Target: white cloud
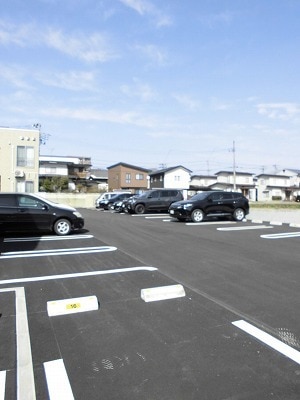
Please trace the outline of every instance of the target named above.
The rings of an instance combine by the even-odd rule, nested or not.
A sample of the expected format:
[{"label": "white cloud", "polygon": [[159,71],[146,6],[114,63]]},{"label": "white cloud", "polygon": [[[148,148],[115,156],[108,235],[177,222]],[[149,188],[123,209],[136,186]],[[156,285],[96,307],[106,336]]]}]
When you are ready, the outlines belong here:
[{"label": "white cloud", "polygon": [[3,20],[0,20],[0,44],[5,45],[9,45],[11,44],[23,47],[26,46],[26,43],[29,37],[31,37],[32,27],[30,24],[16,25],[7,22]]},{"label": "white cloud", "polygon": [[263,103],[256,106],[259,114],[266,116],[269,118],[273,119],[286,120],[293,120],[297,118],[300,114],[300,104],[292,103]]},{"label": "white cloud", "polygon": [[174,94],[173,96],[177,101],[178,103],[191,110],[196,110],[200,108],[200,103],[189,96],[184,94]]},{"label": "white cloud", "polygon": [[18,88],[26,89],[30,89],[32,87],[28,83],[26,78],[27,74],[25,70],[21,67],[13,65],[6,65],[0,64],[0,81],[2,80],[3,82],[8,83]]},{"label": "white cloud", "polygon": [[133,47],[145,56],[150,60],[152,64],[160,66],[164,66],[167,64],[167,60],[168,58],[166,53],[161,49],[158,46],[149,44],[150,45],[135,45],[137,46]]},{"label": "white cloud", "polygon": [[60,118],[68,118],[78,120],[89,121],[108,122],[117,124],[121,124],[137,126],[143,128],[152,128],[158,125],[156,118],[149,116],[144,116],[136,112],[128,111],[127,112],[116,110],[108,110],[104,111],[91,108],[76,108],[78,109],[65,108],[59,107],[61,108],[48,108],[43,111],[44,116],[54,116]]},{"label": "white cloud", "polygon": [[44,36],[44,40],[46,45],[72,57],[80,59],[87,62],[104,62],[116,57],[116,54],[111,49],[105,36],[98,33],[93,34],[88,36],[83,34],[79,35],[68,35],[59,30],[49,29],[47,33]]},{"label": "white cloud", "polygon": [[155,99],[157,96],[156,92],[146,83],[142,83],[137,80],[133,80],[135,81],[133,85],[122,85],[121,88],[121,92],[130,97],[136,97],[145,102]]},{"label": "white cloud", "polygon": [[0,45],[13,45],[21,47],[30,47],[45,46],[58,51],[69,56],[82,60],[89,63],[99,62],[103,63],[117,57],[117,55],[109,39],[105,34],[95,33],[87,34],[81,33],[71,34],[65,33],[61,30],[46,26],[42,34],[39,27],[28,24],[18,25],[10,24],[4,21],[0,21]]},{"label": "white cloud", "polygon": [[134,10],[139,14],[142,16],[149,15],[153,18],[154,18],[156,26],[159,27],[168,26],[172,25],[172,20],[168,15],[164,14],[151,3],[149,1],[143,0],[118,0],[126,6]]},{"label": "white cloud", "polygon": [[45,85],[61,88],[73,91],[78,91],[87,90],[92,91],[96,90],[95,87],[95,75],[93,72],[83,71],[69,71],[64,73],[49,73],[51,72],[41,74],[37,74],[36,79]]}]

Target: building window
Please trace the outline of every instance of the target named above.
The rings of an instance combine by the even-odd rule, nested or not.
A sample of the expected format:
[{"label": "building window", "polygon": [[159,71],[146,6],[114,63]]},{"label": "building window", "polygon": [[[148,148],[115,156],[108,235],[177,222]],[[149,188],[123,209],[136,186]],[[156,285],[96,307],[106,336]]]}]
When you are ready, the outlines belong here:
[{"label": "building window", "polygon": [[48,174],[52,175],[56,174],[56,167],[46,167],[45,169],[45,173]]},{"label": "building window", "polygon": [[180,182],[180,176],[174,176],[174,180],[178,182],[179,180]]},{"label": "building window", "polygon": [[131,183],[131,174],[130,173],[126,173],[125,182],[127,183]]},{"label": "building window", "polygon": [[20,167],[34,167],[34,147],[28,146],[17,146],[17,166]]},{"label": "building window", "polygon": [[143,180],[144,178],[144,174],[136,174],[136,180]]},{"label": "building window", "polygon": [[33,193],[34,191],[34,182],[32,181],[26,181],[25,184],[25,192],[28,193]]},{"label": "building window", "polygon": [[26,192],[27,193],[34,193],[34,182],[32,181],[17,181],[16,186],[16,191],[20,193]]}]

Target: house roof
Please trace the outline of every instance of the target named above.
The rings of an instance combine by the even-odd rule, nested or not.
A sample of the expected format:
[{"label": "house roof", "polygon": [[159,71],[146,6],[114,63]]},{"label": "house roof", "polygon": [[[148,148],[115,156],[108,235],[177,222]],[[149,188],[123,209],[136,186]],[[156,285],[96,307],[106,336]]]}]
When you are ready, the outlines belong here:
[{"label": "house roof", "polygon": [[192,179],[195,178],[210,179],[217,179],[217,176],[215,175],[192,175],[191,177]]},{"label": "house roof", "polygon": [[257,175],[257,178],[266,177],[284,178],[285,179],[290,178],[286,175],[272,174],[262,173],[264,174],[261,174]]},{"label": "house roof", "polygon": [[172,167],[161,169],[160,169],[153,171],[150,173],[149,174],[150,176],[157,175],[166,174],[164,173],[169,172],[173,170],[179,169],[183,169],[190,173],[192,172],[192,171],[181,165],[179,165],[177,166]]},{"label": "house roof", "polygon": [[89,172],[89,177],[90,177],[94,179],[107,179],[108,177],[108,171],[105,169],[91,169]]},{"label": "house roof", "polygon": [[[230,171],[222,170],[218,172],[214,175],[226,174],[231,175],[233,175],[233,171]],[[251,176],[255,175],[255,174],[247,172],[245,172],[235,171],[236,175],[246,175]]]},{"label": "house roof", "polygon": [[107,169],[111,169],[118,166],[123,166],[128,168],[142,171],[147,172],[147,173],[151,171],[152,170],[141,167],[132,165],[127,163],[122,162],[118,162],[120,163],[117,163],[108,167],[107,168]]}]

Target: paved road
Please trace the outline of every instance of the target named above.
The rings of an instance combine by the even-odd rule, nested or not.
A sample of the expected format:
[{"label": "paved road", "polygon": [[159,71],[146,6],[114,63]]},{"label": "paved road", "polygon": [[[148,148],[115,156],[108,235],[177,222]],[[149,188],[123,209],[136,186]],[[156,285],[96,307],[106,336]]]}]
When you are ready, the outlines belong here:
[{"label": "paved road", "polygon": [[[199,224],[180,223],[162,215],[128,216],[93,210],[82,210],[86,220],[86,232],[65,238],[49,236],[2,238],[0,261],[0,399],[55,399],[162,400],[223,399],[252,400],[276,399],[293,400],[299,399],[300,387],[299,262],[297,257],[300,237],[299,229],[286,225],[279,226],[268,223],[245,222],[238,224],[225,220]],[[186,296],[161,301],[145,302],[140,291],[150,288],[173,287],[181,284]],[[64,315],[49,315],[46,305],[55,300],[65,300]],[[77,312],[84,304],[80,298],[97,297],[97,310]]]}]

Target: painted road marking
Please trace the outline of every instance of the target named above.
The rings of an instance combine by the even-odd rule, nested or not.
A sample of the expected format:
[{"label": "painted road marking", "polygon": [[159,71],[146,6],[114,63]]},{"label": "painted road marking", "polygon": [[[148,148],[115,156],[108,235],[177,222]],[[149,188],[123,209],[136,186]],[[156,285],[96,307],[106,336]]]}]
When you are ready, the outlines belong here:
[{"label": "painted road marking", "polygon": [[46,377],[49,396],[50,400],[74,400],[74,398],[72,390],[63,360],[59,359],[54,361],[44,362],[44,368]]},{"label": "painted road marking", "polygon": [[0,259],[17,258],[39,257],[50,256],[57,256],[77,254],[96,253],[114,251],[118,249],[112,246],[101,246],[99,247],[87,247],[67,249],[47,250],[32,251],[14,252],[4,252],[0,254]]},{"label": "painted road marking", "polygon": [[259,329],[243,320],[239,320],[231,323],[236,326],[245,332],[249,334],[267,345],[277,351],[299,364],[300,364],[300,352],[296,350],[265,332]]},{"label": "painted road marking", "polygon": [[0,285],[13,284],[19,283],[34,282],[51,280],[62,279],[66,279],[82,277],[113,274],[122,273],[142,271],[155,271],[159,270],[155,267],[142,266],[140,267],[122,268],[110,270],[105,270],[88,272],[80,273],[67,274],[55,275],[35,277],[28,278],[10,279],[0,281]]},{"label": "painted road marking", "polygon": [[0,371],[0,400],[4,400],[5,396],[5,392],[6,376],[6,371]]},{"label": "painted road marking", "polygon": [[164,300],[177,298],[186,296],[185,295],[185,291],[182,285],[178,284],[176,285],[172,285],[150,288],[142,289],[141,292],[141,298],[146,302],[148,302]]},{"label": "painted road marking", "polygon": [[142,217],[146,218],[155,217],[160,218],[162,215],[162,217],[169,216],[169,214],[160,214],[159,216],[156,214],[131,214],[132,217]]},{"label": "painted road marking", "polygon": [[162,219],[166,217],[168,215],[166,214],[161,214],[158,216],[145,216],[145,219]]},{"label": "painted road marking", "polygon": [[264,225],[261,225],[257,226],[247,226],[239,227],[221,228],[217,228],[217,230],[222,231],[234,231],[249,230],[266,229],[272,229],[273,227],[274,226]]},{"label": "painted road marking", "polygon": [[54,241],[69,240],[88,239],[95,237],[92,235],[75,235],[73,236],[54,236],[34,237],[26,237],[8,238],[4,239],[4,243],[16,242],[45,241]]},{"label": "painted road marking", "polygon": [[0,292],[6,292],[15,291],[16,325],[16,336],[17,358],[17,399],[20,400],[36,399],[34,378],[33,369],[31,348],[27,314],[25,292],[24,287],[13,287],[15,288],[0,289]]},{"label": "painted road marking", "polygon": [[193,222],[185,223],[185,225],[190,226],[208,225],[215,225],[232,224],[236,224],[236,222],[234,221],[211,221],[209,222],[201,222],[197,223]]},{"label": "painted road marking", "polygon": [[270,239],[280,239],[285,238],[300,237],[300,232],[292,232],[288,233],[281,233],[269,235],[261,235],[261,238]]},{"label": "painted road marking", "polygon": [[92,311],[98,310],[99,304],[96,296],[87,296],[85,297],[74,298],[68,299],[56,300],[47,302],[47,308],[48,316],[55,316],[68,314],[72,314],[81,312]]}]

